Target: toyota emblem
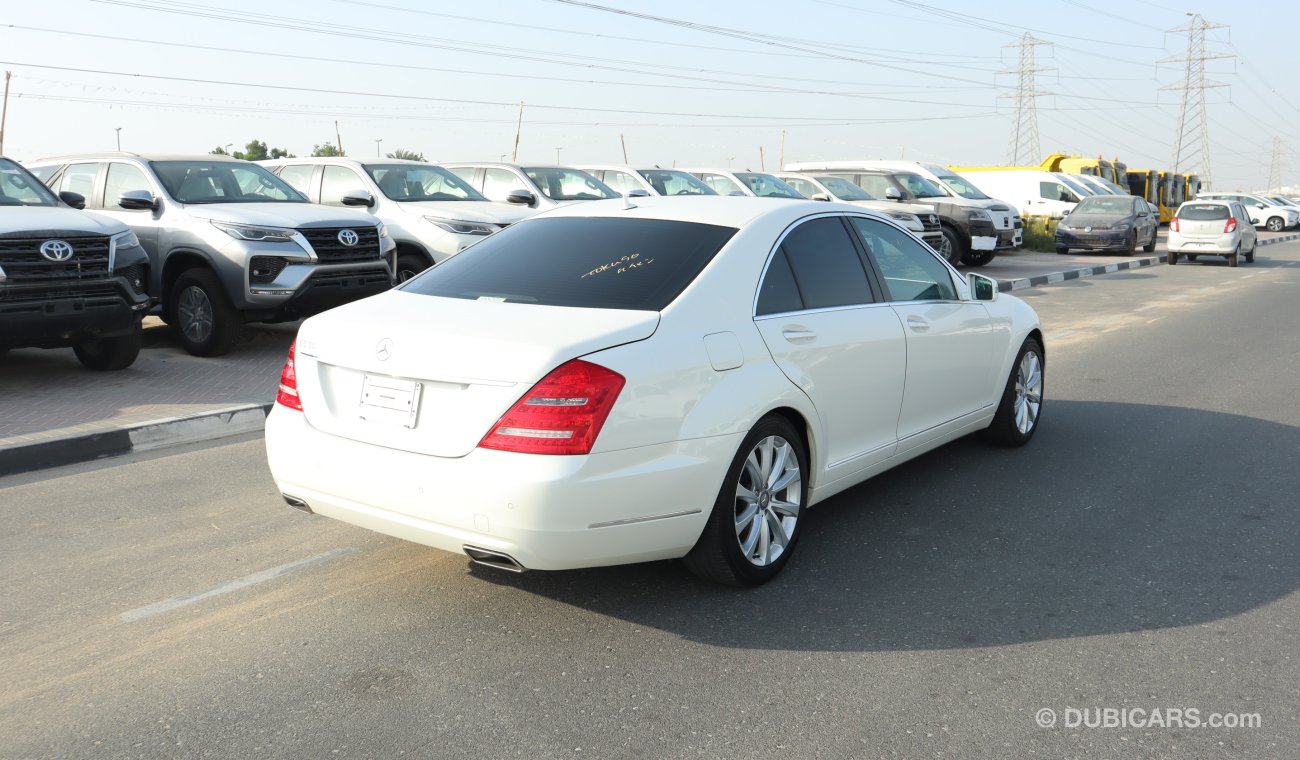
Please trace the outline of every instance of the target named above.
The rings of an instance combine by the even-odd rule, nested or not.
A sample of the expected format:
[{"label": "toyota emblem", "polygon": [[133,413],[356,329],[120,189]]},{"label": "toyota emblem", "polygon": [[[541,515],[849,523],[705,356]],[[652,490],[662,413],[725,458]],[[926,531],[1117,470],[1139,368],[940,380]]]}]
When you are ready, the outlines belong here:
[{"label": "toyota emblem", "polygon": [[357,245],[359,241],[359,236],[354,230],[348,229],[343,229],[338,233],[337,238],[342,245],[350,247]]},{"label": "toyota emblem", "polygon": [[375,352],[376,358],[380,361],[385,361],[389,359],[392,354],[393,348],[393,341],[389,338],[384,338],[377,344]]},{"label": "toyota emblem", "polygon": [[67,242],[62,240],[48,240],[40,246],[39,251],[42,257],[52,262],[66,262],[72,258],[74,251],[73,247]]}]

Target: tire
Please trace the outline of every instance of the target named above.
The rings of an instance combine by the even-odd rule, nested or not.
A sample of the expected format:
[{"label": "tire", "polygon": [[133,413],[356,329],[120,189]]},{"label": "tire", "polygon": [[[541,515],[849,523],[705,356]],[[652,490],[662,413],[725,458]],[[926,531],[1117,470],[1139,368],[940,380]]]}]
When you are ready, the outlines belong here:
[{"label": "tire", "polygon": [[1275,232],[1283,231],[1285,227],[1285,223],[1283,219],[1279,217],[1270,217],[1267,221],[1265,226],[1268,231]]},{"label": "tire", "polygon": [[126,335],[96,339],[78,344],[73,347],[76,357],[86,368],[97,371],[115,371],[124,369],[132,365],[138,356],[142,343],[142,329],[141,322],[137,320],[133,330]]},{"label": "tire", "polygon": [[967,252],[966,243],[958,232],[945,224],[940,228],[944,239],[938,252],[946,258],[954,267],[959,265]]},{"label": "tire", "polygon": [[1146,253],[1151,253],[1155,251],[1157,244],[1157,238],[1158,234],[1154,227],[1150,238],[1150,242],[1143,246],[1143,251]]},{"label": "tire", "polygon": [[1246,263],[1254,263],[1255,259],[1256,247],[1251,248],[1250,250],[1244,253],[1244,258]]},{"label": "tire", "polygon": [[1239,262],[1239,254],[1234,251],[1233,253],[1227,256],[1227,266],[1231,268],[1237,267]]},{"label": "tire", "polygon": [[408,252],[403,252],[398,255],[396,265],[397,269],[395,281],[399,284],[408,280],[431,266],[427,257],[420,253]]},{"label": "tire", "polygon": [[997,254],[996,250],[981,251],[971,250],[962,259],[962,263],[967,266],[983,266],[988,264],[993,261]]},{"label": "tire", "polygon": [[[790,422],[780,416],[769,416],[759,421],[745,438],[728,470],[708,521],[696,544],[682,561],[697,576],[717,583],[740,587],[758,586],[774,578],[787,563],[795,548],[805,516],[808,493],[808,462],[802,439]],[[752,488],[756,480],[771,482],[773,478],[786,481],[782,489]],[[782,546],[774,529],[779,525],[787,540]],[[792,455],[795,471],[790,471]],[[770,552],[779,545],[776,555]]]},{"label": "tire", "polygon": [[1055,250],[1058,255],[1064,255],[1068,254],[1070,249],[1068,247],[1060,246],[1056,246]]},{"label": "tire", "polygon": [[1138,244],[1137,240],[1138,234],[1135,229],[1123,254],[1130,257],[1136,255]]},{"label": "tire", "polygon": [[1038,428],[1041,418],[1045,372],[1044,356],[1041,344],[1035,338],[1029,337],[1022,345],[1013,363],[996,413],[988,428],[984,432],[984,437],[995,444],[1012,447],[1023,446],[1029,442]]},{"label": "tire", "polygon": [[[1176,265],[1178,262],[1179,254],[1173,251],[1167,251],[1166,256],[1166,260],[1168,265]],[[1189,256],[1189,261],[1193,259]]]},{"label": "tire", "polygon": [[230,304],[214,273],[209,269],[197,268],[184,272],[174,284],[169,298],[170,320],[186,350],[192,355],[208,357],[224,355],[232,349],[240,334],[242,323],[237,312]]}]

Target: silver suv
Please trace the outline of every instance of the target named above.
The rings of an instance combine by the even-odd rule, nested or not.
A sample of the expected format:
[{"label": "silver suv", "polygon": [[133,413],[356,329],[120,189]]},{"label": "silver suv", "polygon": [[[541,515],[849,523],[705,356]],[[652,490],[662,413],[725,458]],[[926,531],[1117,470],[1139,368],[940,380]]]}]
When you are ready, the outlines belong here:
[{"label": "silver suv", "polygon": [[310,157],[271,160],[259,162],[314,202],[339,207],[349,195],[360,192],[370,199],[367,212],[385,224],[397,247],[397,278],[400,283],[430,266],[458,253],[495,232],[536,212],[526,207],[491,202],[459,177],[442,167],[422,162],[391,159],[362,160],[338,157]]},{"label": "silver suv", "polygon": [[[231,350],[244,322],[292,321],[390,288],[393,281],[393,243],[382,224],[359,211],[316,206],[283,181],[255,163],[217,156],[171,156],[110,153],[41,159],[28,167],[56,192],[74,192],[86,197],[86,208],[121,221],[134,231],[150,260],[149,292],[160,305],[163,319],[176,327],[186,349],[196,356],[216,356]],[[359,196],[344,199],[344,205],[365,205],[369,199]]]}]

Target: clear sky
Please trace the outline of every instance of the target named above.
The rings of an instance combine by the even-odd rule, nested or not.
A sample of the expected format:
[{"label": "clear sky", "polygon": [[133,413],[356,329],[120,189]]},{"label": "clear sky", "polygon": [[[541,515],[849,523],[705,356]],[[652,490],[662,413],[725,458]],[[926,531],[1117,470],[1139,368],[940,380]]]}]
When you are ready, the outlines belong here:
[{"label": "clear sky", "polygon": [[300,155],[335,137],[335,120],[348,153],[366,157],[400,148],[422,152],[429,160],[496,160],[513,150],[519,101],[525,102],[519,160],[573,163],[622,162],[621,134],[632,163],[777,168],[784,129],[786,160],[901,157],[950,164],[1006,163],[1012,102],[998,98],[1015,84],[1016,51],[1002,48],[1027,30],[1055,45],[1038,48],[1038,89],[1052,94],[1037,100],[1042,150],[1122,157],[1131,167],[1166,169],[1169,165],[1180,94],[1159,87],[1182,81],[1179,65],[1155,65],[1158,59],[1185,54],[1186,37],[1162,31],[1185,24],[1191,9],[1232,28],[1209,32],[1210,50],[1235,56],[1208,63],[1211,79],[1230,85],[1209,92],[1213,174],[1218,189],[1257,188],[1267,183],[1275,136],[1282,139],[1283,184],[1300,181],[1300,69],[1296,68],[1294,14],[1284,5],[1254,0],[1186,9],[1173,0],[1046,0],[975,3],[946,0],[655,0],[589,0],[589,5],[662,17],[659,21],[553,0],[42,0],[0,0],[0,68],[13,72],[4,152],[22,160],[55,153],[112,149],[119,133],[124,150],[196,153],[257,138]]}]

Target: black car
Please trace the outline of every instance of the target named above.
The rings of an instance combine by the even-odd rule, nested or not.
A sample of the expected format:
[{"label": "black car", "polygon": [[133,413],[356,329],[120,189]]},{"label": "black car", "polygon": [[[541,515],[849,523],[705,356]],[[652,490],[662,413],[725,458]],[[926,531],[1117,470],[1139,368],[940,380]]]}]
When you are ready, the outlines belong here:
[{"label": "black car", "polygon": [[16,162],[0,157],[0,353],[23,347],[57,348],[72,347],[79,360],[91,370],[118,370],[133,364],[141,347],[141,319],[152,301],[147,294],[148,258],[135,235],[123,224],[79,210],[84,204],[84,197],[68,192],[57,197],[39,180]]},{"label": "black car", "polygon": [[1055,236],[1055,249],[1058,254],[1067,254],[1072,248],[1096,251],[1113,251],[1132,255],[1140,244],[1147,253],[1155,251],[1159,219],[1152,214],[1146,200],[1133,196],[1108,195],[1088,197],[1079,202],[1071,212],[1058,223]]}]

